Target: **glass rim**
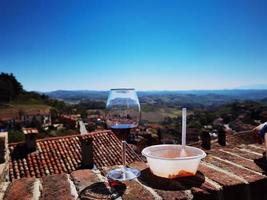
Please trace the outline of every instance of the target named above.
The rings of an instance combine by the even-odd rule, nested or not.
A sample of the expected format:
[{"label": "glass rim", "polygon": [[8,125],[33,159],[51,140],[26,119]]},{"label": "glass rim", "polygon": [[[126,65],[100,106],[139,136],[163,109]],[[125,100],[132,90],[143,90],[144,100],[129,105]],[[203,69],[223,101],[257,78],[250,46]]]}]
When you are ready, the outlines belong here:
[{"label": "glass rim", "polygon": [[135,88],[114,88],[110,89],[110,91],[119,90],[135,90]]},{"label": "glass rim", "polygon": [[206,154],[202,149],[191,146],[187,146],[187,145],[184,147],[191,149],[197,150],[199,153],[197,155],[191,156],[182,157],[172,158],[167,158],[160,156],[151,155],[147,154],[149,153],[151,148],[164,147],[182,147],[182,145],[172,144],[162,144],[158,145],[155,145],[149,146],[143,149],[141,153],[144,156],[150,158],[158,159],[163,160],[186,160],[201,159],[207,156],[206,155]]}]

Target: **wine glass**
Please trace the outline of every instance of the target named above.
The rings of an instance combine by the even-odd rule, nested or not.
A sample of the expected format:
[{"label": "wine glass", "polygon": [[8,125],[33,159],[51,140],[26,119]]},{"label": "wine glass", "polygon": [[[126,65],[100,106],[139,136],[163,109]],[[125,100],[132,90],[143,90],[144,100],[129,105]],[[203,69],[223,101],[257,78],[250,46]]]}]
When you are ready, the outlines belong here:
[{"label": "wine glass", "polygon": [[127,144],[125,140],[127,140],[130,133],[130,129],[138,126],[140,118],[140,106],[138,98],[134,89],[119,88],[121,89],[111,89],[108,98],[106,106],[106,123],[108,128],[111,128],[114,133],[122,142],[122,160],[123,166],[122,168],[113,170],[108,173],[108,177],[114,180],[120,181],[124,181],[134,179],[140,175],[140,171],[132,168],[126,167],[126,146]]}]

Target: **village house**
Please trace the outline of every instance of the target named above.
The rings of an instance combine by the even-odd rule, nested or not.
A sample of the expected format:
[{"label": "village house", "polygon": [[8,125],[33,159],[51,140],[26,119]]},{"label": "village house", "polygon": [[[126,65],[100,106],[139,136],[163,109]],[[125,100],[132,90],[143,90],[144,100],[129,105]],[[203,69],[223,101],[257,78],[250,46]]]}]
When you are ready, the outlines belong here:
[{"label": "village house", "polygon": [[2,127],[6,129],[13,128],[17,125],[20,125],[21,127],[34,126],[46,127],[51,125],[52,124],[51,119],[51,113],[49,109],[39,110],[41,109],[32,109],[30,110],[19,110],[18,112],[6,113],[5,115],[1,115],[0,118],[0,122]]}]

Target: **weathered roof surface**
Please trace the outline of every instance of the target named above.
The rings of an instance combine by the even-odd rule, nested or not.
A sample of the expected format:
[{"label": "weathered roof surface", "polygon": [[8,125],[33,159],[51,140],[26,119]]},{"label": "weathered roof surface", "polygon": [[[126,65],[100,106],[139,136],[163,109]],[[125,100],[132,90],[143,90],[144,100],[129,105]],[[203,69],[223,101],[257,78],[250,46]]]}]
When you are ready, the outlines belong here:
[{"label": "weathered roof surface", "polygon": [[[69,173],[80,168],[81,156],[81,150],[79,138],[93,138],[94,159],[95,165],[99,168],[105,166],[109,166],[121,164],[121,142],[109,129],[104,131],[93,132],[85,135],[76,135],[61,137],[37,140],[37,151],[30,153],[27,152],[23,143],[11,144],[9,145],[10,155],[9,170],[10,180],[26,177],[41,177],[53,174],[65,173]],[[131,149],[127,147],[126,152],[126,158],[128,163],[136,161],[141,161],[141,158],[134,153]]]},{"label": "weathered roof surface", "polygon": [[[10,177],[13,173],[13,181],[7,184],[8,186],[4,193],[6,200],[14,200],[17,196],[21,200],[29,198],[44,199],[55,199],[59,200],[64,199],[77,199],[78,195],[81,199],[114,199],[114,197],[122,197],[122,199],[155,199],[180,200],[191,199],[230,200],[239,199],[250,200],[267,199],[267,179],[266,175],[267,169],[267,162],[263,154],[265,149],[263,145],[253,143],[251,135],[227,135],[228,140],[226,148],[221,146],[216,142],[212,142],[212,149],[205,152],[209,155],[200,163],[196,176],[172,179],[166,179],[154,176],[144,162],[133,162],[141,159],[128,149],[128,155],[127,160],[130,166],[137,168],[141,170],[141,175],[137,180],[129,181],[120,186],[116,184],[109,185],[105,176],[108,171],[120,163],[120,141],[109,131],[102,132],[95,132],[84,137],[94,137],[94,145],[97,146],[95,154],[95,161],[100,171],[96,170],[82,170],[78,168],[78,162],[73,162],[79,159],[79,141],[78,136],[73,136],[37,141],[39,152],[32,154],[27,154],[25,160],[18,158],[10,162],[13,172],[10,172]],[[32,173],[34,176],[42,178],[20,178],[26,174],[21,174],[20,170],[25,173]],[[245,141],[250,141],[246,144],[240,144],[241,138]],[[65,166],[66,170],[59,171],[60,167]],[[9,145],[11,150],[13,145]],[[38,169],[39,173],[35,174]],[[113,186],[112,190],[109,186]]]},{"label": "weathered roof surface", "polygon": [[200,200],[232,200],[239,199],[250,200],[267,199],[267,191],[266,162],[262,158],[262,153],[264,150],[262,145],[252,144],[237,146],[233,148],[223,147],[208,151],[208,155],[201,163],[196,176],[172,179],[167,179],[154,176],[144,162],[134,162],[129,165],[141,170],[141,175],[137,180],[127,181],[120,185],[114,182],[108,182],[105,176],[109,170],[119,166],[112,166],[102,167],[101,170],[76,170],[69,174],[58,174],[50,175],[40,178],[25,178],[19,179],[7,184],[8,186],[4,192],[5,200],[11,200],[18,199],[22,200],[31,198],[48,200],[52,199],[63,200],[67,199],[72,200],[79,198],[82,199],[115,199],[119,197],[126,200],[137,199],[146,200],[155,199],[178,200],[189,200],[193,199]]}]

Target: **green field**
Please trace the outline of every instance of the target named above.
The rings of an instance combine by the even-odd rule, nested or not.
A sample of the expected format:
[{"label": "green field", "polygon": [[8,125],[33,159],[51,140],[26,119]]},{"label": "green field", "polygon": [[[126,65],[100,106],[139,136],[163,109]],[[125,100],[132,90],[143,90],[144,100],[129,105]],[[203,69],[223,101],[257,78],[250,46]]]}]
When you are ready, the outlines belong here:
[{"label": "green field", "polygon": [[173,118],[181,115],[181,110],[176,108],[162,107],[155,106],[146,104],[142,104],[141,107],[142,115],[142,119],[151,122],[159,122],[163,121],[165,117],[169,117]]}]

